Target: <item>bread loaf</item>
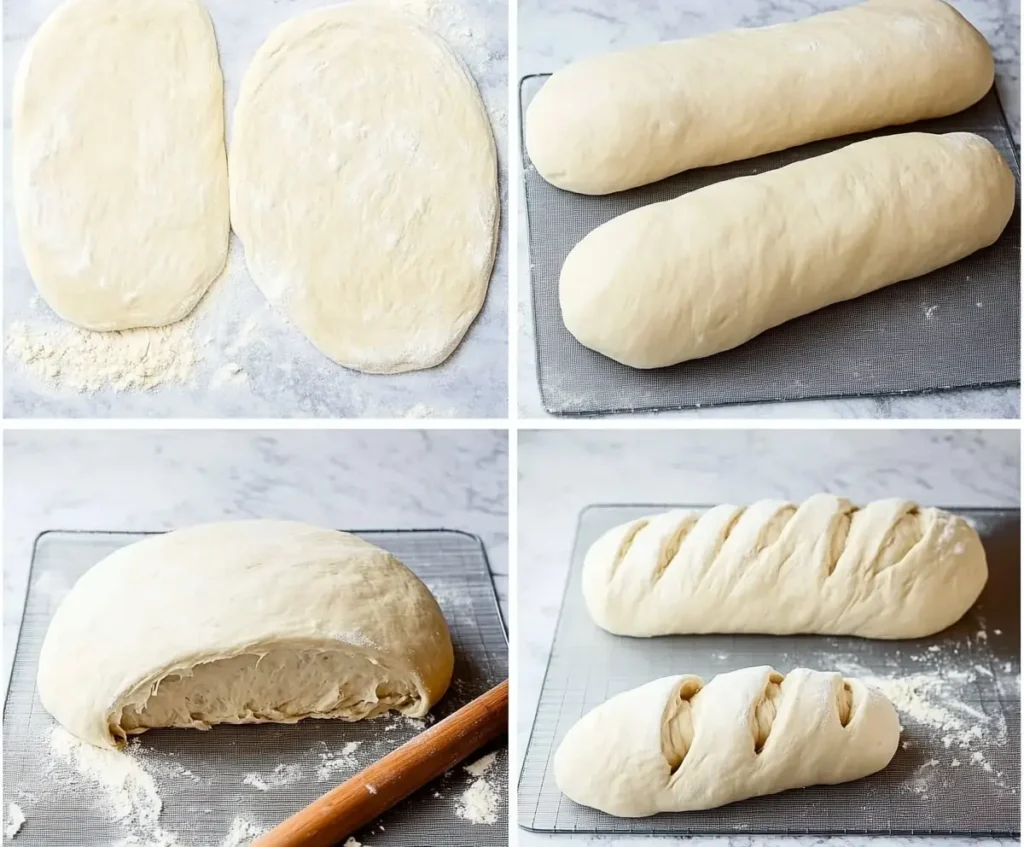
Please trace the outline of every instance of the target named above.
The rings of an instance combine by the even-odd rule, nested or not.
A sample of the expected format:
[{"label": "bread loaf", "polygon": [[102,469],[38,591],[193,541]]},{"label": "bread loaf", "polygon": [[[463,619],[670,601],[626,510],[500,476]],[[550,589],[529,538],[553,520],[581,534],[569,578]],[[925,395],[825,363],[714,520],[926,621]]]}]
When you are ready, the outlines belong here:
[{"label": "bread loaf", "polygon": [[586,194],[605,194],[649,183],[688,169],[739,160],[817,140],[956,113],[979,100],[991,88],[995,67],[987,42],[954,8],[939,0],[872,0],[783,25],[723,32],[585,58],[556,72],[534,97],[525,115],[525,139],[531,162],[545,179],[561,188]]},{"label": "bread loaf", "polygon": [[563,323],[582,344],[621,363],[638,368],[662,367],[728,350],[781,323],[813,311],[943,267],[993,243],[1005,228],[1015,205],[1015,178],[991,143],[969,132],[940,135],[910,133],[871,139],[776,170],[720,182],[674,199],[630,211],[594,229],[573,248],[564,264],[558,284]]},{"label": "bread loaf", "polygon": [[559,789],[575,802],[624,818],[712,808],[743,799],[818,784],[833,784],[858,779],[885,768],[896,752],[901,727],[894,706],[882,694],[859,681],[834,674],[798,668],[785,676],[768,667],[754,667],[717,675],[706,685],[693,675],[666,677],[615,696],[593,710],[570,728],[554,756],[554,775]]},{"label": "bread loaf", "polygon": [[635,636],[699,633],[833,634],[886,639],[925,637],[952,625],[975,603],[987,580],[986,555],[977,533],[963,517],[898,499],[878,500],[860,508],[841,498],[820,493],[799,504],[765,499],[748,506],[720,505],[703,512],[676,510],[634,521],[608,531],[587,551],[583,571],[583,592],[588,610],[596,624],[615,634]]}]

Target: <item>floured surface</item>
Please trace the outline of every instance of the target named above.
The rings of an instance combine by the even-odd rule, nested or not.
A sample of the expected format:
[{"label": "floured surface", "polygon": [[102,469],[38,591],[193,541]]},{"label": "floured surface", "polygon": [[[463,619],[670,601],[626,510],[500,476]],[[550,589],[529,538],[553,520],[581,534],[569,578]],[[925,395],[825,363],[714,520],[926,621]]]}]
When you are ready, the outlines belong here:
[{"label": "floured surface", "polygon": [[[5,220],[5,333],[12,324],[25,324],[29,350],[5,348],[5,413],[12,417],[93,416],[140,417],[501,417],[507,410],[507,252],[500,234],[498,256],[484,307],[454,355],[436,369],[384,378],[345,370],[325,357],[269,306],[248,275],[237,238],[232,237],[228,265],[197,308],[185,343],[194,350],[195,362],[184,366],[180,347],[163,351],[157,379],[148,352],[142,359],[123,342],[106,352],[114,368],[73,367],[70,378],[58,379],[48,375],[69,358],[57,318],[38,297],[20,250],[12,213]],[[499,156],[499,180],[503,220],[505,206],[505,158],[507,110],[507,5],[495,0],[377,0],[383,5],[396,8],[439,33],[466,64],[486,105]],[[211,0],[205,3],[215,24],[225,82],[227,116],[233,113],[241,80],[256,50],[275,26],[296,15],[332,4],[323,0],[296,0],[287,4],[258,0],[247,4],[247,15],[239,16],[233,0]],[[48,1],[5,8],[5,64],[9,83],[26,42],[59,0]],[[115,389],[134,373],[151,373],[142,383]],[[11,209],[9,187],[4,202]]]},{"label": "floured surface", "polygon": [[[155,730],[131,741],[126,755],[80,745],[44,712],[33,689],[38,646],[65,584],[114,549],[139,538],[136,534],[48,533],[38,542],[22,631],[5,712],[5,801],[17,803],[28,820],[18,837],[18,844],[68,847],[238,847],[477,696],[507,677],[507,647],[483,553],[475,539],[458,532],[361,533],[367,540],[396,554],[436,592],[456,646],[456,671],[451,690],[424,720],[388,715],[356,724],[333,721],[307,721],[295,725],[221,726],[208,732]],[[414,845],[439,842],[467,845],[505,844],[507,828],[506,752],[504,746],[483,750],[476,760],[497,753],[483,774],[454,769],[355,837],[360,842],[374,845],[383,826],[389,845]],[[458,815],[464,793],[485,779],[496,801],[484,807],[484,816],[493,811],[495,822],[475,823]],[[61,791],[46,788],[56,782]]]},{"label": "floured surface", "polygon": [[[974,523],[986,548],[991,577],[977,604],[956,625],[930,638],[891,642],[842,637],[796,636],[679,636],[639,639],[608,635],[589,620],[580,591],[580,572],[585,549],[605,530],[661,508],[650,504],[642,507],[604,506],[588,508],[581,516],[567,591],[519,784],[519,823],[539,831],[675,834],[756,834],[835,833],[1008,835],[1019,831],[1020,781],[1020,606],[1019,512],[955,509]],[[741,802],[713,810],[635,820],[619,819],[571,803],[556,787],[549,760],[565,733],[584,714],[613,695],[663,676],[685,672],[707,679],[724,671],[767,663],[784,673],[798,666],[839,672],[877,686],[893,701],[903,726],[900,748],[886,770],[865,779],[838,786],[822,786]]]}]

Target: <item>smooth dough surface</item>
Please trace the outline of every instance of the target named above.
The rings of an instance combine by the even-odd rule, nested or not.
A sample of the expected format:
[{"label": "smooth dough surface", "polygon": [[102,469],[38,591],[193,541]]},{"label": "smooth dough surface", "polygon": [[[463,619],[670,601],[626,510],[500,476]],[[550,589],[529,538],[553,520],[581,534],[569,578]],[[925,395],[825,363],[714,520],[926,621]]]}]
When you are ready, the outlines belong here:
[{"label": "smooth dough surface", "polygon": [[498,220],[496,152],[487,114],[472,78],[442,39],[402,16],[359,4],[348,4],[301,15],[278,27],[259,50],[245,76],[235,116],[231,155],[232,222],[244,245],[248,266],[259,288],[326,355],[347,367],[376,374],[432,368],[451,354],[483,305],[494,258]]},{"label": "smooth dough surface", "polygon": [[128,736],[156,726],[207,729],[218,723],[296,722],[304,718],[336,718],[353,721],[392,710],[420,717],[446,692],[453,671],[453,649],[443,614],[427,587],[395,557],[355,536],[295,522],[252,520],[201,525],[153,537],[118,550],[84,573],[58,609],[47,631],[40,657],[37,686],[43,706],[74,736],[100,747],[121,746]]},{"label": "smooth dough surface", "polygon": [[769,667],[754,667],[717,675],[705,685],[699,677],[689,675],[666,677],[617,695],[588,713],[569,730],[554,756],[554,775],[559,789],[575,802],[624,818],[712,808],[743,799],[818,784],[834,784],[858,779],[883,769],[892,759],[899,743],[900,723],[892,703],[878,691],[855,679],[845,679],[839,674],[797,668],[784,677]]},{"label": "smooth dough surface", "polygon": [[632,210],[594,229],[573,248],[564,262],[558,287],[565,326],[583,345],[636,369],[662,367],[728,350],[789,319],[940,268],[993,243],[1005,228],[1015,205],[1015,178],[1003,158],[988,141],[971,133],[932,134],[908,133],[865,140],[833,152],[764,173],[719,182],[674,199]]},{"label": "smooth dough surface", "polygon": [[745,507],[721,504],[705,512],[675,510],[621,525],[605,533],[587,552],[583,573],[583,594],[593,621],[614,634],[637,636],[701,633],[831,634],[889,639],[926,637],[955,623],[976,602],[988,577],[985,552],[976,530],[962,517],[900,499],[877,500],[859,508],[842,498],[820,493],[799,504],[764,499]]},{"label": "smooth dough surface", "polygon": [[53,13],[33,37],[19,66],[13,89],[13,189],[21,244],[29,270],[44,300],[64,319],[93,331],[168,325],[189,314],[226,264],[229,232],[228,185],[223,116],[223,83],[213,29],[207,12],[199,0],[68,0]]},{"label": "smooth dough surface", "polygon": [[587,194],[605,194],[649,183],[688,169],[739,160],[817,140],[955,113],[980,100],[993,84],[994,62],[986,40],[955,9],[940,0],[872,0],[791,23],[757,29],[735,30],[586,58],[554,73],[526,110],[525,139],[532,163],[546,180],[561,188]]}]

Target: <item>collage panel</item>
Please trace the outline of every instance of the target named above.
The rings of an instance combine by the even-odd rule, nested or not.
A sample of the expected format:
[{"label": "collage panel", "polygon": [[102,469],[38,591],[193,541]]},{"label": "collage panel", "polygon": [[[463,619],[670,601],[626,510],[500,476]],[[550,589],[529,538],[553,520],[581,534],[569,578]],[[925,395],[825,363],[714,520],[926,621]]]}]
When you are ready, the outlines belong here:
[{"label": "collage panel", "polygon": [[4,4],[5,139],[4,314],[4,409],[9,418],[507,418],[507,158],[508,5],[504,0],[379,0],[339,4],[327,0],[47,0]]},{"label": "collage panel", "polygon": [[4,445],[4,785],[6,844],[78,847],[181,847],[304,844],[507,845],[508,585],[508,444],[505,432],[330,432],[137,431],[8,433]]},{"label": "collage panel", "polygon": [[632,844],[631,835],[759,837],[741,844],[784,843],[779,838],[801,835],[845,836],[843,843],[881,843],[853,836],[958,836],[961,845],[981,836],[1015,844],[1020,822],[1020,439],[1018,431],[523,431],[519,433],[518,584],[529,586],[530,604],[520,604],[516,630],[516,781],[518,844]]},{"label": "collage panel", "polygon": [[4,699],[0,841],[19,847],[621,847],[647,841],[742,847],[1016,847],[1021,836],[1020,0],[4,0],[4,187],[0,473]]},{"label": "collage panel", "polygon": [[773,3],[743,0],[560,2],[522,0],[517,4],[520,149],[518,389],[521,418],[538,419],[660,414],[660,418],[827,418],[1020,419],[1020,4],[964,0]]}]

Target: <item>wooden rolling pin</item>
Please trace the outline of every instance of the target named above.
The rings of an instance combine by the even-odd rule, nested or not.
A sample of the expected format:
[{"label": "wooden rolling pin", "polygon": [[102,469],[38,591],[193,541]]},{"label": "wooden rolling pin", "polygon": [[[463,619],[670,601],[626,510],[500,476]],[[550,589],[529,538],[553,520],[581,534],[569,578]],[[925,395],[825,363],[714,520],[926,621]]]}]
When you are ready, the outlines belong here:
[{"label": "wooden rolling pin", "polygon": [[341,784],[252,843],[250,847],[333,847],[400,801],[508,730],[508,679]]}]

